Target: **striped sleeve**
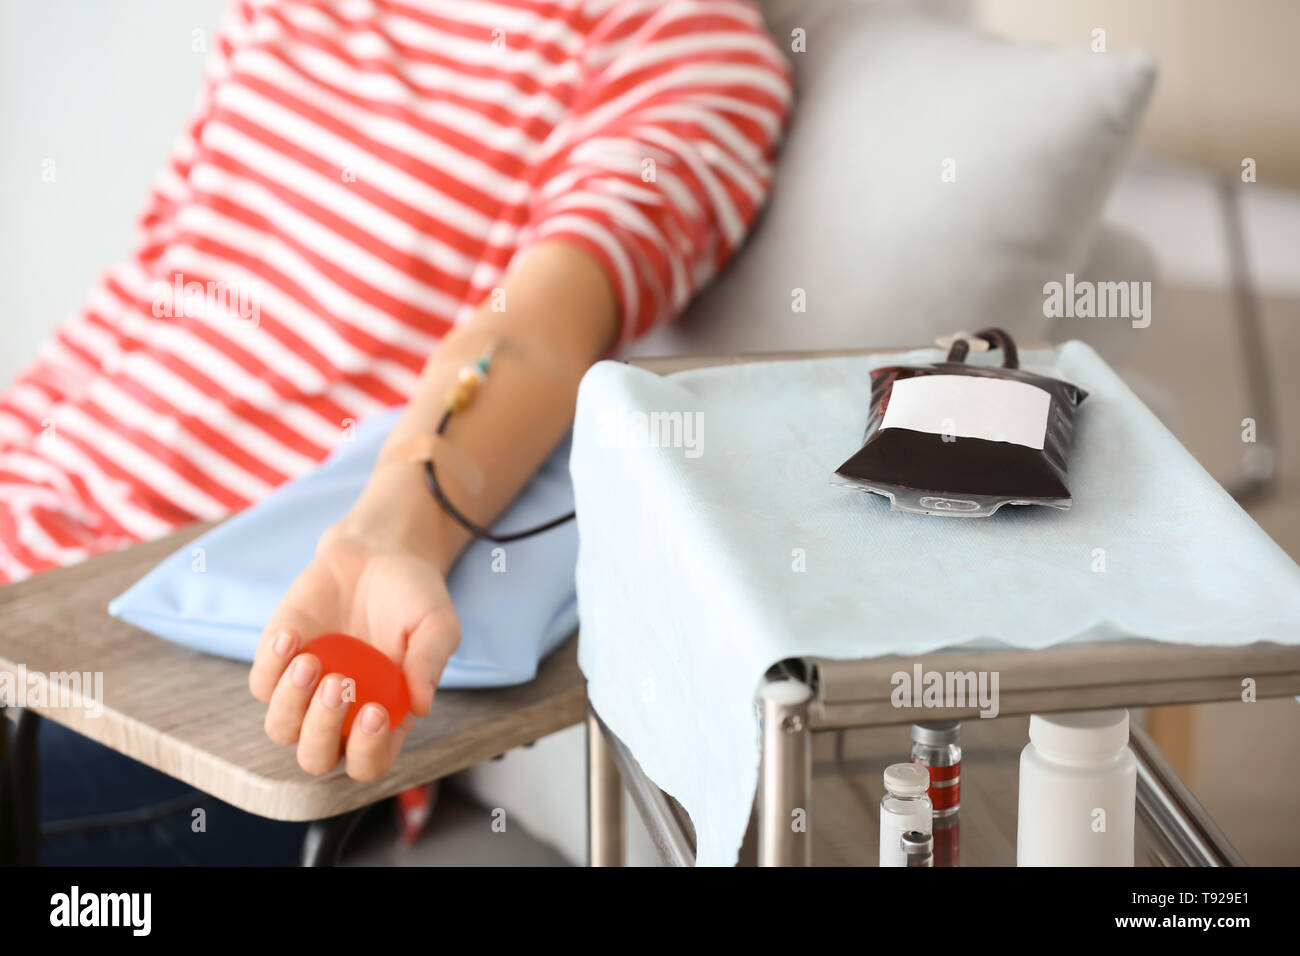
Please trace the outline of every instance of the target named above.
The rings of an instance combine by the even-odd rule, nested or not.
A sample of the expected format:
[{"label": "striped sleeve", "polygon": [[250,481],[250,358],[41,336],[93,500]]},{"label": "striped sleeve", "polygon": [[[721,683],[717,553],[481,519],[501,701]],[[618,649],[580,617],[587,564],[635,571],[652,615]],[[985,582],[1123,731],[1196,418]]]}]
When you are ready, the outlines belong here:
[{"label": "striped sleeve", "polygon": [[593,26],[583,60],[583,74],[570,115],[558,128],[532,173],[535,194],[522,246],[544,239],[559,239],[579,245],[598,260],[609,275],[621,301],[621,344],[680,314],[695,293],[715,275],[740,244],[769,193],[775,151],[792,101],[789,68],[754,7],[736,0],[677,0],[656,6],[639,0],[618,0]]}]

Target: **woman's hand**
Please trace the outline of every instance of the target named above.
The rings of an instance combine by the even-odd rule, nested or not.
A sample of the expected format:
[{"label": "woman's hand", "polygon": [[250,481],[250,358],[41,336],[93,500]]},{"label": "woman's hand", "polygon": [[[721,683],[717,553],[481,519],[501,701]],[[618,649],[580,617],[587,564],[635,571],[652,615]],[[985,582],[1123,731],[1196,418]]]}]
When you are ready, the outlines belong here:
[{"label": "woman's hand", "polygon": [[[414,538],[351,517],[327,531],[318,544],[316,556],[290,588],[265,629],[250,672],[250,687],[255,698],[269,703],[264,727],[269,737],[280,745],[297,745],[298,762],[307,772],[318,775],[330,772],[344,755],[347,774],[357,780],[373,780],[389,770],[415,717],[428,714],[439,677],[459,642],[461,628],[445,586],[442,560]],[[359,711],[344,749],[341,729],[348,705],[343,699],[342,676],[322,674],[318,658],[298,651],[311,639],[321,634],[342,632],[369,642],[401,667],[407,679],[412,713],[398,727],[389,726],[389,716],[381,705],[367,702]]]}]

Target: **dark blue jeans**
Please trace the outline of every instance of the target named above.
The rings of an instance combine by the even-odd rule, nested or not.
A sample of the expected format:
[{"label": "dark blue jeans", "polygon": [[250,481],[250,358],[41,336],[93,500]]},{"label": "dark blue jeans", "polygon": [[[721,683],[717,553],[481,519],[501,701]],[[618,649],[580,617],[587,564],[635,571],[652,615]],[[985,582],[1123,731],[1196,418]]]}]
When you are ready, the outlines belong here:
[{"label": "dark blue jeans", "polygon": [[296,865],[307,824],[277,822],[249,814],[45,719],[39,729],[39,802],[41,817],[40,864],[45,865],[206,865]]}]

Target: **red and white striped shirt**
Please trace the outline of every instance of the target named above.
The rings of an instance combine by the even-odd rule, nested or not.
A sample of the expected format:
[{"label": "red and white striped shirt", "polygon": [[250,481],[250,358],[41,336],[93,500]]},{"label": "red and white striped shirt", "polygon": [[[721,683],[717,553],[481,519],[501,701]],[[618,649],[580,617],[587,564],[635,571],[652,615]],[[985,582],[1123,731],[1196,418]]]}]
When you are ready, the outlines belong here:
[{"label": "red and white striped shirt", "polygon": [[215,41],[196,116],[151,190],[130,258],[106,271],[81,312],[61,327],[0,400],[0,583],[244,507],[319,462],[358,419],[407,400],[439,338],[491,294],[514,255],[541,238],[573,242],[597,257],[620,293],[625,341],[674,316],[733,253],[764,200],[791,96],[788,67],[753,7],[739,0],[274,0],[237,3]]}]

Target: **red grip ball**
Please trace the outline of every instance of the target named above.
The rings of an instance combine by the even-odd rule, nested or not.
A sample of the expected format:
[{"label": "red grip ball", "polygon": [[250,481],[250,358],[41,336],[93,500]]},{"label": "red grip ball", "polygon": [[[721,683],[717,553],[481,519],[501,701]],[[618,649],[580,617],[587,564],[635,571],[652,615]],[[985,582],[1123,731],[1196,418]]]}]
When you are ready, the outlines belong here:
[{"label": "red grip ball", "polygon": [[311,653],[319,659],[322,665],[322,675],[337,674],[354,681],[354,700],[350,701],[343,725],[343,737],[347,738],[357,711],[366,703],[378,703],[387,710],[391,727],[395,727],[404,720],[409,710],[409,696],[406,678],[401,669],[375,646],[346,634],[327,634],[314,638],[302,648],[302,653]]}]

